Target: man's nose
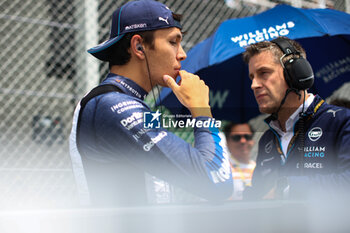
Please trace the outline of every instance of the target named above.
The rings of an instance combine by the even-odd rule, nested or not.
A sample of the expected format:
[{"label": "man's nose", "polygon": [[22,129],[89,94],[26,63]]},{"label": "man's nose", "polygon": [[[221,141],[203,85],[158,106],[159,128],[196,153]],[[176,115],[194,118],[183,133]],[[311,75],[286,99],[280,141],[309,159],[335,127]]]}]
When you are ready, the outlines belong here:
[{"label": "man's nose", "polygon": [[182,46],[180,44],[180,46],[177,56],[178,60],[182,61],[186,59],[187,57],[187,55]]},{"label": "man's nose", "polygon": [[257,80],[259,79],[253,78],[252,81],[251,85],[251,89],[254,90],[260,87],[261,87],[261,85],[259,81]]}]

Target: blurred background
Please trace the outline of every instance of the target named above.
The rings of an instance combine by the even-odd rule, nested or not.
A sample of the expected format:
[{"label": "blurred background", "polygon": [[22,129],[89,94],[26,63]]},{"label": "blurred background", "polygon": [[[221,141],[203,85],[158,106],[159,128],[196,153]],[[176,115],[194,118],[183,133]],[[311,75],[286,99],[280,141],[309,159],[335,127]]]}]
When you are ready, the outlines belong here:
[{"label": "blurred background", "polygon": [[[0,0],[0,7],[0,146],[0,208],[11,208],[33,206],[70,206],[76,200],[76,189],[70,163],[68,148],[68,140],[74,108],[81,97],[99,82],[108,73],[108,64],[101,63],[86,52],[87,49],[109,38],[110,19],[112,12],[127,1],[123,0],[65,0],[61,1],[45,0]],[[239,0],[162,0],[170,9],[184,15],[183,28],[187,33],[184,38],[183,45],[186,51],[211,35],[222,21],[232,18],[239,18],[254,15],[271,8],[280,3],[306,8],[331,8],[350,13],[350,0],[299,0],[295,1]],[[349,99],[349,88],[344,88],[334,93]],[[256,126],[258,131],[263,131],[256,122],[262,120],[258,118],[252,121]],[[181,135],[185,138],[191,135]]]}]

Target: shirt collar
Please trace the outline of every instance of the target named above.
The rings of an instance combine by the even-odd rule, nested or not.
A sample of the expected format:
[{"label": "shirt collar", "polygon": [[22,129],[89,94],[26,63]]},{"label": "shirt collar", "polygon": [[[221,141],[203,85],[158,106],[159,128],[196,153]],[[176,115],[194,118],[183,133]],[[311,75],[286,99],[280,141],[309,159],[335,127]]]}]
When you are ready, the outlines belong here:
[{"label": "shirt collar", "polygon": [[121,88],[124,93],[138,98],[142,100],[144,100],[144,99],[148,93],[142,88],[132,80],[122,76],[116,74],[110,73],[109,73],[105,80],[100,84],[113,84]]},{"label": "shirt collar", "polygon": [[[299,114],[303,109],[303,104],[301,104],[298,108],[288,119],[285,124],[286,128],[286,132],[292,132],[293,132],[293,128],[295,124],[299,119]],[[271,121],[269,124],[272,128],[276,130],[279,135],[283,135],[285,132],[283,132],[279,124],[278,120],[274,120],[276,121]],[[308,96],[307,100],[305,102],[304,109],[304,113],[312,103],[315,97],[313,94],[309,93]]]}]

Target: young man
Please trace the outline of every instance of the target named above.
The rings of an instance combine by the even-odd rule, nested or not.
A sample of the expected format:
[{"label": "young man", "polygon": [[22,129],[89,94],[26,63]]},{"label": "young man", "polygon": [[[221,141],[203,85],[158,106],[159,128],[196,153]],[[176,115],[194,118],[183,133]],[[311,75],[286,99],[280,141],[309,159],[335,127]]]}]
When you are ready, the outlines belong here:
[{"label": "young man", "polygon": [[313,85],[313,73],[310,65],[305,58],[306,54],[302,47],[296,42],[287,38],[278,38],[270,42],[266,40],[249,46],[243,56],[249,67],[249,76],[252,82],[251,87],[253,91],[261,112],[272,115],[264,121],[271,127],[260,139],[256,168],[253,175],[252,187],[243,195],[248,198],[281,198],[289,196],[291,198],[315,198],[322,195],[337,194],[348,190],[350,182],[350,111],[345,109],[326,104],[318,95],[314,95],[305,91]]},{"label": "young man", "polygon": [[231,198],[233,200],[243,200],[243,192],[246,187],[251,185],[251,181],[253,172],[256,165],[255,161],[251,159],[251,151],[254,145],[253,135],[253,131],[251,126],[247,123],[230,123],[224,127],[224,131],[227,144],[227,148],[230,153],[230,160],[231,166],[234,185],[234,192]]},{"label": "young man", "polygon": [[[114,206],[143,205],[151,203],[168,203],[173,200],[170,183],[204,198],[218,200],[227,198],[232,192],[232,179],[228,161],[223,152],[217,127],[203,123],[213,120],[209,104],[209,89],[199,77],[182,70],[180,62],[187,57],[181,45],[182,38],[180,16],[171,12],[167,6],[155,1],[140,0],[128,2],[113,13],[110,39],[87,51],[97,58],[110,63],[110,72],[100,86],[111,85],[118,90],[97,95],[88,101],[82,99],[75,112],[70,142],[73,167],[81,195],[93,205]],[[143,100],[146,95],[156,85],[167,86],[171,88],[181,103],[188,108],[196,122],[194,129],[195,141],[194,147],[158,125],[162,113],[150,113],[150,109]],[[180,74],[181,81],[178,85],[174,80]],[[82,112],[83,103],[87,103]]]}]

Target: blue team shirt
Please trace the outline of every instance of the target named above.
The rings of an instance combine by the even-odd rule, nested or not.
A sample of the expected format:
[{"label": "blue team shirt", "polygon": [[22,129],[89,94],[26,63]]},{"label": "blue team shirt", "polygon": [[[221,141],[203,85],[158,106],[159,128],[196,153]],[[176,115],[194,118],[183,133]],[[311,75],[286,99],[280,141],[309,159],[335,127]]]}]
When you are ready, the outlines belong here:
[{"label": "blue team shirt", "polygon": [[[144,128],[144,113],[150,113],[150,109],[143,100],[148,93],[130,79],[114,74],[109,74],[101,84],[113,84],[120,88],[122,92],[110,92],[95,97],[88,102],[82,114],[80,125],[80,131],[76,132],[77,117],[80,109],[78,104],[75,114],[70,141],[72,163],[81,165],[73,166],[79,187],[85,187],[85,191],[88,192],[91,203],[99,205],[134,205],[149,203],[150,194],[158,187],[150,185],[147,177],[156,177],[206,199],[213,199],[217,200],[224,199],[230,196],[232,192],[232,178],[228,158],[222,148],[218,129],[212,126],[206,127],[194,127],[195,146],[191,145],[164,128]],[[196,121],[206,121],[214,119],[207,117],[197,117]],[[79,134],[79,150],[77,150],[75,141],[76,133]]]},{"label": "blue team shirt", "polygon": [[[320,97],[316,95],[314,100],[305,113],[305,123],[302,127],[297,122],[294,127],[294,136],[291,141],[286,155],[281,151],[280,137],[276,131],[271,128],[263,134],[259,142],[258,156],[255,170],[253,174],[252,183],[252,188],[247,190],[245,194],[247,198],[261,198],[276,185],[277,180],[286,176],[289,187],[288,194],[290,198],[300,198],[313,199],[319,196],[325,197],[348,193],[350,185],[350,110],[345,108],[330,105],[324,102]],[[268,119],[265,123],[269,123]]]}]

